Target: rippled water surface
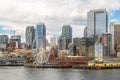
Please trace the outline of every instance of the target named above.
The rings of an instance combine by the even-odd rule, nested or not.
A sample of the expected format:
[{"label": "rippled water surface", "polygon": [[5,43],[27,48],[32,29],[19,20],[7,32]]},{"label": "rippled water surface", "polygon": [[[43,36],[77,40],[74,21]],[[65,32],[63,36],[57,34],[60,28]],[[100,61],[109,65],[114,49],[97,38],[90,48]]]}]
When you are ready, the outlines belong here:
[{"label": "rippled water surface", "polygon": [[17,67],[0,67],[0,80],[120,80],[120,69],[108,70],[89,70],[73,69],[57,69],[47,68],[49,69],[43,68],[45,69],[37,68],[33,68]]}]

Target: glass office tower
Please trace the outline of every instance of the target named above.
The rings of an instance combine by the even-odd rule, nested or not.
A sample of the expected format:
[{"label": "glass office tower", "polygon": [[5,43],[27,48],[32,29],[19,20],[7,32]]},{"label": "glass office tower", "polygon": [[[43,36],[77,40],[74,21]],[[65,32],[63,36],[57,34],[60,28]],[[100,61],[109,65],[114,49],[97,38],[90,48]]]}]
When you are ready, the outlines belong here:
[{"label": "glass office tower", "polygon": [[70,39],[70,42],[72,42],[72,27],[69,25],[63,25],[62,30],[62,36],[67,37],[65,38]]},{"label": "glass office tower", "polygon": [[108,31],[107,27],[108,29],[107,25],[108,27],[107,23],[108,25],[108,15],[106,11],[106,9],[101,9],[99,10],[90,10],[87,14],[87,29],[88,37],[95,36],[96,35],[100,35],[107,32]]},{"label": "glass office tower", "polygon": [[40,23],[36,25],[35,34],[36,45],[36,49],[38,49],[39,51],[40,47],[45,47],[46,35],[46,27],[43,22],[42,24],[40,21]]}]

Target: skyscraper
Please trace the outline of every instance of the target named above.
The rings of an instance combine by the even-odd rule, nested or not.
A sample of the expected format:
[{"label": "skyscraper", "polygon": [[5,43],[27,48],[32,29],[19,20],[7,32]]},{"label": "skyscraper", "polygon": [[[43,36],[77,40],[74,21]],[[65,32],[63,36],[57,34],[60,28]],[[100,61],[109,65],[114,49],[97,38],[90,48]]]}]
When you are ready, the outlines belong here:
[{"label": "skyscraper", "polygon": [[110,34],[112,34],[112,53],[116,53],[118,51],[116,50],[120,45],[120,23],[114,23],[116,22],[110,24]]},{"label": "skyscraper", "polygon": [[99,35],[100,35],[107,32],[108,30],[108,26],[107,28],[108,24],[108,15],[106,9],[100,9],[96,10],[90,10],[87,14],[87,29],[88,37]]},{"label": "skyscraper", "polygon": [[62,28],[62,33],[60,38],[59,39],[59,43],[58,48],[61,50],[68,50],[68,46],[70,42],[71,44],[72,40],[72,29],[70,25],[64,25]]},{"label": "skyscraper", "polygon": [[26,44],[27,48],[30,48],[30,50],[33,46],[33,42],[35,35],[35,33],[34,26],[28,26],[26,29]]},{"label": "skyscraper", "polygon": [[35,34],[36,45],[36,49],[39,49],[41,47],[45,47],[46,39],[46,27],[43,22],[42,24],[40,21],[40,23],[36,25]]},{"label": "skyscraper", "polygon": [[72,29],[70,25],[63,25],[62,30],[62,35],[61,36],[65,37],[70,40],[71,43],[72,41]]}]

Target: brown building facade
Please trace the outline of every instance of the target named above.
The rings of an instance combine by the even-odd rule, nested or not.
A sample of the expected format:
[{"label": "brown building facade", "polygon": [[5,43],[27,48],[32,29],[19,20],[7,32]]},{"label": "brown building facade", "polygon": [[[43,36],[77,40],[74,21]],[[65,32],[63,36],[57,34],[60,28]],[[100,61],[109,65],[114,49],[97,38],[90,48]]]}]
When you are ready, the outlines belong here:
[{"label": "brown building facade", "polygon": [[116,53],[120,50],[117,50],[120,44],[120,23],[111,23],[110,26],[110,32],[112,35],[112,53],[116,55],[118,54]]}]

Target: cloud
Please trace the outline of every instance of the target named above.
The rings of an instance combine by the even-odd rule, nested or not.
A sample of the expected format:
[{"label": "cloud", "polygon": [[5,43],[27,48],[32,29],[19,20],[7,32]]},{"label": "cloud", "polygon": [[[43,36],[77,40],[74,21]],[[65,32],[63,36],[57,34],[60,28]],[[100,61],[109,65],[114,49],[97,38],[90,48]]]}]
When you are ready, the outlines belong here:
[{"label": "cloud", "polygon": [[118,22],[118,19],[111,19],[110,22]]},{"label": "cloud", "polygon": [[[62,29],[61,29],[63,24],[68,24],[72,25],[73,28],[77,26],[78,26],[76,32],[73,36],[80,33],[78,32],[82,30],[85,28],[80,26],[86,26],[86,22],[87,14],[88,11],[94,9],[102,9],[106,8],[108,11],[110,16],[113,16],[115,11],[118,10],[120,10],[120,0],[99,0],[99,3],[98,0],[61,0],[63,1],[59,0],[0,0],[0,24],[5,25],[3,29],[6,30],[21,30],[22,38],[23,37],[25,37],[23,32],[22,31],[25,31],[26,26],[32,24],[36,24],[39,22],[44,22],[47,28],[47,32],[48,34],[50,33],[55,34],[60,33]],[[21,32],[17,32],[18,35]],[[22,39],[22,41],[26,41],[24,40]],[[78,37],[80,37],[79,34]]]}]

